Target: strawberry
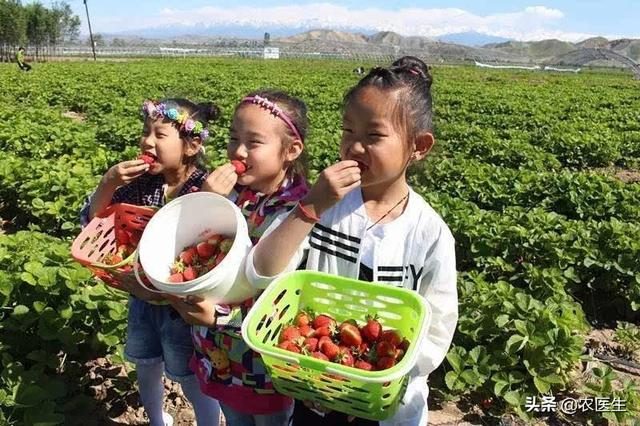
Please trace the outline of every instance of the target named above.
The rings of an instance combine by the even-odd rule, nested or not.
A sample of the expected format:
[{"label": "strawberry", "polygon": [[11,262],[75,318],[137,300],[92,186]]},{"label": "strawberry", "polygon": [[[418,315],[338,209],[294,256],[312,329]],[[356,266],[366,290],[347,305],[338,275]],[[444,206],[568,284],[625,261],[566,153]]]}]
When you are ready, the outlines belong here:
[{"label": "strawberry", "polygon": [[331,336],[336,333],[335,332],[335,326],[323,326],[316,328],[314,334],[316,337]]},{"label": "strawberry", "polygon": [[152,155],[144,153],[137,158],[143,161],[146,164],[150,165],[154,163],[155,162],[155,158]]},{"label": "strawberry", "polygon": [[379,370],[383,370],[388,369],[394,366],[395,365],[395,361],[393,358],[389,357],[381,357],[383,358],[379,358],[376,364],[376,366]]},{"label": "strawberry", "polygon": [[373,365],[370,363],[366,361],[362,360],[357,360],[356,362],[355,360],[354,367],[363,370],[371,371],[373,369]]},{"label": "strawberry", "polygon": [[189,266],[189,265],[193,265],[197,259],[198,254],[197,253],[196,248],[191,246],[186,249],[180,253],[179,257],[182,262],[186,265]]},{"label": "strawberry", "polygon": [[125,230],[123,229],[119,229],[115,231],[115,235],[116,241],[118,245],[128,245],[130,241],[130,237],[129,233]]},{"label": "strawberry", "polygon": [[367,316],[367,323],[363,326],[361,331],[362,337],[366,340],[370,342],[376,342],[380,336],[382,331],[382,327],[378,321],[376,316]]},{"label": "strawberry", "polygon": [[403,350],[406,354],[407,349],[408,350],[410,343],[406,338],[404,338],[398,347],[398,348]]},{"label": "strawberry", "polygon": [[350,323],[346,323],[341,324],[340,338],[341,342],[350,347],[354,346],[359,347],[362,343],[362,338],[360,332],[356,326]]},{"label": "strawberry", "polygon": [[300,353],[301,351],[299,347],[293,342],[290,340],[286,340],[277,345],[282,349],[296,353]]},{"label": "strawberry", "polygon": [[183,276],[185,281],[191,281],[197,278],[198,277],[198,273],[197,273],[195,268],[191,266],[188,267],[184,269]]},{"label": "strawberry", "polygon": [[197,244],[196,249],[198,256],[203,260],[211,258],[214,255],[215,251],[215,246],[212,245],[207,242],[201,242]]},{"label": "strawberry", "polygon": [[323,353],[319,351],[317,351],[312,353],[312,357],[326,361],[329,361],[329,358]]},{"label": "strawberry", "polygon": [[335,360],[339,363],[343,365],[350,366],[354,366],[354,360],[353,356],[348,348],[340,348],[340,352]]},{"label": "strawberry", "polygon": [[323,326],[329,326],[333,324],[335,324],[335,320],[332,318],[326,315],[321,314],[316,317],[313,321],[313,328],[316,329]]},{"label": "strawberry", "polygon": [[379,358],[386,357],[395,358],[396,352],[396,348],[390,343],[386,341],[380,341],[376,346],[376,353],[378,357]]},{"label": "strawberry", "polygon": [[310,323],[310,319],[309,315],[305,312],[301,310],[296,316],[293,323],[299,327],[304,326],[308,326]]},{"label": "strawberry", "polygon": [[318,347],[318,339],[316,338],[309,337],[304,340],[303,347],[304,348],[311,352],[313,352],[317,351]]},{"label": "strawberry", "polygon": [[121,255],[117,253],[111,253],[113,254],[108,254],[104,257],[103,262],[104,263],[108,265],[114,265],[119,263],[123,261],[123,259]]},{"label": "strawberry", "polygon": [[207,242],[215,247],[217,247],[219,244],[224,238],[223,236],[219,235],[211,235],[207,240]]},{"label": "strawberry", "polygon": [[350,319],[341,323],[338,328],[339,331],[343,331],[342,330],[345,326],[352,325],[357,327],[357,323],[354,319]]},{"label": "strawberry", "polygon": [[379,342],[376,346],[376,355],[380,358],[384,357],[395,358],[396,354],[396,348],[391,343],[382,341],[383,342]]},{"label": "strawberry", "polygon": [[395,347],[399,346],[402,342],[402,340],[403,340],[398,331],[394,330],[385,330],[387,331],[383,331],[381,336],[379,340],[382,341],[386,341],[390,343]]},{"label": "strawberry", "polygon": [[178,272],[173,274],[168,278],[168,282],[173,283],[180,283],[184,282],[184,278],[182,273]]},{"label": "strawberry", "polygon": [[293,326],[289,326],[284,328],[280,336],[280,341],[288,340],[292,341],[301,337],[301,335],[297,327]]},{"label": "strawberry", "polygon": [[236,174],[240,176],[246,172],[246,165],[242,162],[238,160],[232,160],[231,163],[234,166]]},{"label": "strawberry", "polygon": [[395,360],[399,362],[404,357],[405,353],[405,351],[401,349],[397,348],[394,356]]},{"label": "strawberry", "polygon": [[327,356],[329,360],[332,360],[336,358],[340,353],[340,348],[336,344],[331,341],[327,342],[324,342],[322,346],[320,348],[321,352]]},{"label": "strawberry", "polygon": [[218,253],[215,259],[215,264],[216,266],[220,264],[224,259],[226,257],[227,253],[221,252],[219,253]]},{"label": "strawberry", "polygon": [[303,325],[298,327],[300,334],[305,337],[309,337],[315,334],[315,330],[314,330],[308,325]]},{"label": "strawberry", "polygon": [[332,343],[334,343],[333,342],[329,336],[323,336],[319,338],[318,343],[318,349],[322,350],[323,345],[327,343],[327,342]]}]

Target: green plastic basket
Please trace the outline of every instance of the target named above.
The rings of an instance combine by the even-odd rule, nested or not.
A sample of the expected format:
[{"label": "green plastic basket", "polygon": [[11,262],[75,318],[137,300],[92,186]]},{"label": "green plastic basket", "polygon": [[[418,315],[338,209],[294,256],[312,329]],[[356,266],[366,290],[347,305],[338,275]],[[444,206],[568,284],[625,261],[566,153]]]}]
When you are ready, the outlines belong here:
[{"label": "green plastic basket", "polygon": [[[276,390],[280,393],[301,400],[313,401],[333,410],[372,420],[383,420],[392,416],[404,394],[408,379],[407,375],[416,362],[420,345],[426,334],[430,320],[430,311],[424,299],[416,292],[383,284],[372,283],[311,271],[296,271],[279,277],[264,291],[248,314],[242,325],[242,336],[249,346],[261,355]],[[298,311],[310,308],[317,313],[329,314],[339,322],[352,318],[363,324],[368,314],[377,314],[384,329],[396,329],[412,343],[400,363],[384,371],[365,371],[291,352],[276,347],[282,328],[292,322]]]}]

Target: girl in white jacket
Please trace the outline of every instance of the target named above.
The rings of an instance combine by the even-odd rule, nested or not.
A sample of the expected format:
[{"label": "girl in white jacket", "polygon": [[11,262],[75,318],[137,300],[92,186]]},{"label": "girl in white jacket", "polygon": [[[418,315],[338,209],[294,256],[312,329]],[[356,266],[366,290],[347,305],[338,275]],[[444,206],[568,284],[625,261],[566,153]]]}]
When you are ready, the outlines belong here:
[{"label": "girl in white jacket", "polygon": [[289,213],[275,221],[249,255],[246,268],[247,277],[256,287],[264,288],[280,274],[293,270],[306,258],[305,268],[343,276],[401,286],[419,292],[426,300],[432,312],[431,323],[403,400],[394,416],[380,423],[349,417],[340,413],[320,413],[297,402],[293,420],[294,426],[337,425],[425,426],[427,422],[427,376],[442,362],[450,345],[457,321],[457,297],[454,240],[447,226],[436,212],[407,185],[406,172],[409,165],[424,158],[433,146],[431,84],[432,80],[427,66],[415,57],[403,57],[388,68],[375,68],[345,95],[341,150],[341,161],[324,170],[306,197]]}]

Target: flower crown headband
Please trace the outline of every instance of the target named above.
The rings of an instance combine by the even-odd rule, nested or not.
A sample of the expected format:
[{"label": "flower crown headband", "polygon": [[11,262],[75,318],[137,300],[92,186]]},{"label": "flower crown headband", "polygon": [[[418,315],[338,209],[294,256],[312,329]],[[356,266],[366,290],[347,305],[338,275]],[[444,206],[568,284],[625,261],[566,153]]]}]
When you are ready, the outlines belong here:
[{"label": "flower crown headband", "polygon": [[177,106],[168,107],[166,103],[157,103],[150,100],[143,101],[142,112],[145,119],[148,117],[154,120],[159,118],[168,119],[177,123],[180,125],[179,130],[187,133],[193,136],[197,136],[203,141],[208,138],[209,132],[202,122],[190,118],[187,112],[178,110]]},{"label": "flower crown headband", "polygon": [[273,102],[266,98],[258,95],[254,95],[242,99],[241,103],[252,103],[257,105],[267,110],[272,114],[277,117],[281,119],[285,124],[293,133],[295,137],[304,143],[304,140],[293,122],[285,112]]}]

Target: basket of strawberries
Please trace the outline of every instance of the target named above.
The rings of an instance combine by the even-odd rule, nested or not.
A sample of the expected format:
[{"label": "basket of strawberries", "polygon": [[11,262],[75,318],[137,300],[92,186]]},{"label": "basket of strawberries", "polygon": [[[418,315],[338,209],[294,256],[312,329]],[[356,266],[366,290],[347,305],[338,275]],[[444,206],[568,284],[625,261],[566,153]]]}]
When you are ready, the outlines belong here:
[{"label": "basket of strawberries", "polygon": [[430,311],[427,304],[419,294],[405,289],[310,271],[296,271],[279,277],[264,291],[241,324],[243,338],[252,349],[260,353],[277,391],[297,399],[313,401],[333,410],[372,420],[383,420],[392,416],[403,397],[407,382],[407,375],[416,363],[421,343],[425,337],[430,319]]},{"label": "basket of strawberries", "polygon": [[[162,207],[149,222],[141,239],[138,252],[141,268],[154,289],[148,288],[148,284],[139,279],[140,284],[152,291],[158,291],[178,296],[197,295],[211,300],[216,303],[230,303],[241,302],[254,295],[257,290],[247,282],[244,272],[244,261],[252,245],[248,233],[247,223],[238,207],[226,198],[216,194],[205,192],[196,192],[179,197]],[[137,274],[139,268],[133,268]]]},{"label": "basket of strawberries", "polygon": [[135,254],[144,229],[149,221],[155,213],[156,209],[148,207],[137,206],[124,203],[118,203],[110,206],[103,212],[92,219],[76,238],[71,247],[71,254],[74,259],[92,271],[95,276],[110,286],[122,290],[127,283],[135,283],[135,278],[133,270]]}]

